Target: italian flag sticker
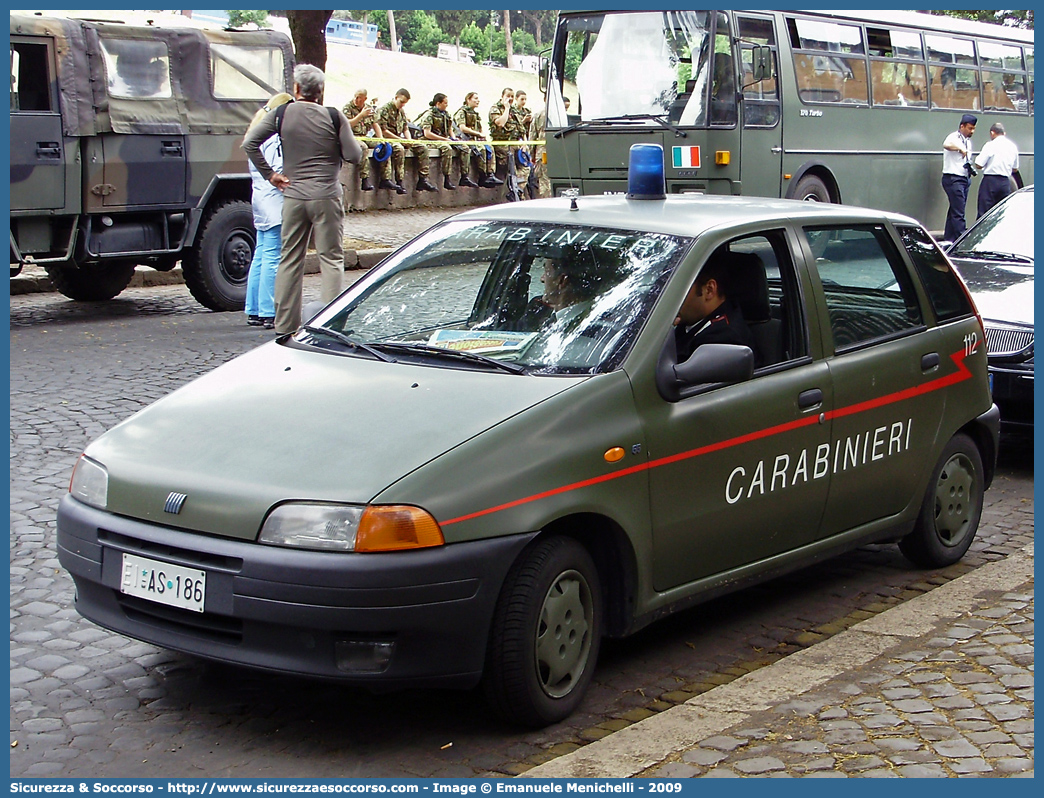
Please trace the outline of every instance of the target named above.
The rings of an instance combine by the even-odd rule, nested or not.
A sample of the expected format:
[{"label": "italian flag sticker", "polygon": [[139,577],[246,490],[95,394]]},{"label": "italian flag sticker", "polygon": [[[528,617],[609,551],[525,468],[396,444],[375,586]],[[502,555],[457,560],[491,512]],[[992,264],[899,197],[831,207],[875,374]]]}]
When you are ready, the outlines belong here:
[{"label": "italian flag sticker", "polygon": [[673,146],[673,164],[674,168],[699,168],[701,164],[700,161],[700,146]]}]

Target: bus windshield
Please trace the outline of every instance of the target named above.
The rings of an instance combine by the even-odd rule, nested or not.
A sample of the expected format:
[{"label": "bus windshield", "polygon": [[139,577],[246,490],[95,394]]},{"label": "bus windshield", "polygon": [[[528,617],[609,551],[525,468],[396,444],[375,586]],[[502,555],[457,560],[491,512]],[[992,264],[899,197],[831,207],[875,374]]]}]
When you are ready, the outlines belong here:
[{"label": "bus windshield", "polygon": [[548,123],[553,126],[608,120],[642,121],[660,118],[687,126],[706,126],[709,107],[718,97],[735,103],[735,83],[726,16],[718,11],[660,11],[650,12],[587,14],[563,18],[559,37],[565,34],[565,50],[557,55],[566,81],[576,81],[576,106],[570,106],[567,116],[558,81],[552,81]]}]

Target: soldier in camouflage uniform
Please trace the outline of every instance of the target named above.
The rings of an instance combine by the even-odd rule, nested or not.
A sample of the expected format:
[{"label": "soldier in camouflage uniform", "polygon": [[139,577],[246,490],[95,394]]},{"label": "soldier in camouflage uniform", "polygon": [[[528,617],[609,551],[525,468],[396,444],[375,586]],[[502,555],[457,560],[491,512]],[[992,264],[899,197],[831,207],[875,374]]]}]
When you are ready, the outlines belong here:
[{"label": "soldier in camouflage uniform", "polygon": [[[481,116],[477,110],[479,103],[479,94],[473,91],[467,94],[463,105],[454,115],[453,119],[461,133],[463,140],[478,141],[486,141],[482,128]],[[469,174],[471,157],[476,157],[481,175],[479,186],[491,189],[504,183],[495,174],[495,163],[491,148],[468,146],[461,156],[461,175]]]},{"label": "soldier in camouflage uniform", "polygon": [[[410,121],[402,109],[410,99],[410,94],[406,88],[400,88],[393,99],[380,108],[377,115],[377,122],[381,128],[384,138],[391,140],[393,168],[397,182],[396,189],[399,193],[405,193],[402,183],[405,175],[404,158],[404,148],[409,147],[417,161],[419,177],[416,190],[438,191],[437,187],[429,182],[429,157],[427,144],[412,141],[408,125]],[[403,145],[394,140],[405,141]]]},{"label": "soldier in camouflage uniform", "polygon": [[[376,111],[373,103],[367,104],[368,93],[365,88],[359,88],[355,93],[352,101],[344,106],[343,112],[348,120],[353,133],[357,138],[364,137],[382,138],[380,127],[375,120]],[[360,162],[358,172],[361,179],[361,191],[372,191],[374,187],[370,179],[370,159],[373,154],[374,146],[372,142],[359,141],[364,148],[364,156]],[[384,166],[379,164],[378,168],[384,178]]]},{"label": "soldier in camouflage uniform", "polygon": [[[453,154],[456,149],[466,150],[468,148],[452,144],[455,139],[453,132],[453,122],[447,110],[448,98],[444,93],[436,93],[429,104],[429,108],[416,122],[422,128],[424,141],[439,150],[441,167],[444,178],[444,188],[452,191],[456,188],[451,179],[450,174],[452,166]],[[470,165],[470,155],[461,152],[461,166],[460,185],[468,187],[478,187],[468,176],[465,161]]]},{"label": "soldier in camouflage uniform", "polygon": [[[547,198],[551,196],[550,182],[545,161],[546,153],[546,146],[541,144],[533,146],[531,187],[535,177],[536,187],[536,198]],[[529,133],[534,141],[544,141],[546,134],[546,108],[542,106],[534,115]]]},{"label": "soldier in camouflage uniform", "polygon": [[[505,88],[499,101],[492,106],[488,115],[491,127],[491,137],[495,143],[494,148],[498,172],[507,171],[508,158],[517,158],[518,145],[507,145],[506,142],[524,140],[525,129],[518,114],[512,112],[514,104],[514,89]],[[516,180],[520,188],[525,184],[522,175],[522,167],[518,166],[516,159]],[[528,179],[528,169],[524,176]]]},{"label": "soldier in camouflage uniform", "polygon": [[[517,119],[522,129],[520,140],[530,140],[530,126],[533,118],[531,112],[526,106],[527,96],[525,91],[519,90],[515,96],[515,102],[510,111]],[[516,174],[519,186],[525,195],[525,187],[528,183],[531,172],[531,167],[523,167],[518,165],[516,160]],[[526,152],[532,163],[531,149],[527,144],[519,147]]]}]

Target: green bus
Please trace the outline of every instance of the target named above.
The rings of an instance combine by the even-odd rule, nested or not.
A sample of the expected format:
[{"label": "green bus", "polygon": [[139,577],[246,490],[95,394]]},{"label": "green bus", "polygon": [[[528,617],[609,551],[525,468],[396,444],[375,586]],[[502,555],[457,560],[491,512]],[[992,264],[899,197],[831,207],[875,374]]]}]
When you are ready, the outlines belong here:
[{"label": "green bus", "polygon": [[[547,73],[547,167],[554,196],[575,188],[587,195],[626,191],[628,150],[636,142],[660,143],[665,151],[667,192],[769,196],[860,205],[906,213],[941,231],[948,203],[940,185],[943,138],[956,129],[964,112],[978,116],[975,152],[989,139],[988,126],[1000,120],[1020,150],[1020,175],[1028,185],[1033,177],[1033,31],[912,12],[726,11],[681,11],[561,12]],[[978,181],[973,179],[968,205],[973,210]]]}]

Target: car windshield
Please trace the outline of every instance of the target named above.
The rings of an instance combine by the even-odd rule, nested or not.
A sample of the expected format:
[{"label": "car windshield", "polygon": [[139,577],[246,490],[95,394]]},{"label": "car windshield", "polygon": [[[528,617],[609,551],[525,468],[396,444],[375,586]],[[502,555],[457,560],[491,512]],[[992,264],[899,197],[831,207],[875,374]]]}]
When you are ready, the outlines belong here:
[{"label": "car windshield", "polygon": [[555,224],[456,221],[428,231],[360,281],[296,335],[296,343],[354,356],[384,358],[450,368],[482,368],[541,374],[592,374],[616,368],[640,331],[648,312],[690,240],[674,236]]},{"label": "car windshield", "polygon": [[1013,195],[976,223],[949,253],[953,257],[961,258],[983,254],[1014,255],[1027,260],[1032,265],[1034,254],[1034,208],[1033,191],[1020,191]]},{"label": "car windshield", "polygon": [[571,15],[561,18],[559,36],[565,35],[565,49],[555,75],[575,83],[576,105],[566,112],[560,82],[553,79],[549,87],[548,126],[561,127],[580,121],[624,120],[651,125],[659,118],[697,128],[708,124],[708,87],[715,98],[731,95],[733,114],[735,110],[735,79],[727,17],[719,11],[664,11]]}]

